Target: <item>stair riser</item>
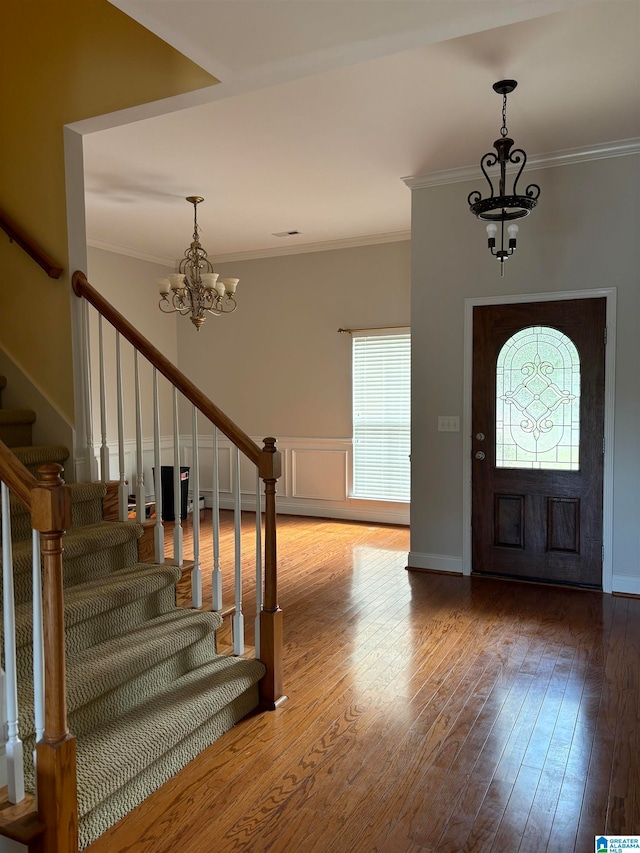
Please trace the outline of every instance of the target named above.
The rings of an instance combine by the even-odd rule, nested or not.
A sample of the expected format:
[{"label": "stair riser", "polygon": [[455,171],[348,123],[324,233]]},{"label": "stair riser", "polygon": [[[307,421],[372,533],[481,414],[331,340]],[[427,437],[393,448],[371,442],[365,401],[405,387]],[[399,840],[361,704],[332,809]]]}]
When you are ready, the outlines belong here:
[{"label": "stair riser", "polygon": [[[99,523],[102,519],[102,499],[72,503],[72,526],[76,528]],[[29,513],[22,505],[12,503],[11,510],[11,519],[12,541],[24,541],[31,538],[31,517]],[[0,543],[2,538],[0,532]]]},{"label": "stair riser", "polygon": [[94,809],[86,814],[81,813],[79,823],[79,849],[83,850],[100,836],[111,826],[144,800],[159,787],[182,769],[201,752],[258,706],[258,687],[254,685],[209,719],[206,724],[198,728],[141,773],[120,789],[97,805]]},{"label": "stair riser", "polygon": [[[107,723],[117,715],[129,711],[139,703],[141,696],[147,696],[192,670],[209,662],[215,655],[215,633],[211,634],[164,659],[135,676],[78,708],[73,708],[70,703],[68,707],[68,717],[69,729],[79,738],[90,730]],[[25,742],[34,740],[33,695],[30,682],[27,688],[25,678],[19,697],[21,739]],[[21,664],[26,669],[26,659]],[[28,677],[31,682],[30,671]]]},{"label": "stair riser", "polygon": [[32,429],[30,424],[15,423],[17,424],[0,424],[0,440],[9,447],[24,447],[32,445]]},{"label": "stair riser", "polygon": [[70,712],[69,719],[70,730],[80,737],[89,731],[109,722],[116,715],[129,711],[139,703],[141,697],[151,695],[157,690],[186,674],[191,670],[208,662],[215,656],[215,638],[213,634],[210,637],[182,650],[168,659],[151,668],[80,709]]},{"label": "stair riser", "polygon": [[66,633],[66,645],[67,655],[76,654],[94,645],[111,639],[122,634],[125,626],[129,629],[142,624],[147,621],[162,614],[167,613],[175,607],[175,587],[167,587],[154,592],[143,599],[139,599],[122,606],[97,615],[77,625],[68,626]]},{"label": "stair riser", "polygon": [[[65,560],[63,557],[64,587],[69,587],[82,582],[105,577],[127,565],[137,562],[137,542],[131,541],[110,548]],[[16,605],[32,601],[32,558],[30,554],[19,554],[14,559],[14,590]]]}]

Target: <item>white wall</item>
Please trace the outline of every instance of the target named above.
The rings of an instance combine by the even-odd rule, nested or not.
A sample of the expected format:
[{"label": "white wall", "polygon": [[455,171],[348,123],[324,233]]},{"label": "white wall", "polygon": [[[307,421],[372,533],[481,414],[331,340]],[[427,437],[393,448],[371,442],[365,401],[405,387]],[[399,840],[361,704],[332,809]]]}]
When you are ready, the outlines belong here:
[{"label": "white wall", "polygon": [[540,204],[521,224],[516,255],[505,263],[505,277],[500,279],[498,262],[488,255],[484,226],[468,212],[467,194],[485,183],[479,171],[475,181],[413,190],[412,199],[412,326],[413,352],[411,553],[420,564],[443,568],[461,567],[464,532],[462,528],[463,480],[462,433],[437,433],[437,415],[463,414],[464,299],[470,297],[580,290],[604,287],[617,287],[617,328],[615,406],[613,565],[614,590],[640,593],[640,258],[638,249],[640,228],[640,158],[634,155],[571,165],[527,171],[522,180],[541,184]]}]

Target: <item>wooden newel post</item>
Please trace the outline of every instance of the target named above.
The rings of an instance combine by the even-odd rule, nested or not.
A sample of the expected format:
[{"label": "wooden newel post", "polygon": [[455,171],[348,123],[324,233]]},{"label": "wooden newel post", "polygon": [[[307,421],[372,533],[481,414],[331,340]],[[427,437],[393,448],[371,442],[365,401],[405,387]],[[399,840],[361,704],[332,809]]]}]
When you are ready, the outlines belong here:
[{"label": "wooden newel post", "polygon": [[278,604],[277,571],[276,524],[276,506],[275,501],[276,483],[281,474],[281,456],[275,447],[276,439],[272,437],[265,438],[259,465],[259,473],[265,487],[265,550],[263,610],[260,615],[260,656],[268,671],[260,683],[260,694],[261,706],[266,709],[273,710],[284,700],[282,667],[283,653],[283,624],[282,613]]},{"label": "wooden newel post", "polygon": [[32,492],[32,525],[40,534],[43,563],[43,601],[45,680],[45,719],[43,739],[36,744],[38,812],[46,828],[43,843],[43,853],[78,853],[76,763],[75,737],[70,734],[67,727],[64,614],[63,606],[62,535],[71,522],[71,500],[69,491],[61,477],[62,467],[54,462],[39,467],[40,483]]}]

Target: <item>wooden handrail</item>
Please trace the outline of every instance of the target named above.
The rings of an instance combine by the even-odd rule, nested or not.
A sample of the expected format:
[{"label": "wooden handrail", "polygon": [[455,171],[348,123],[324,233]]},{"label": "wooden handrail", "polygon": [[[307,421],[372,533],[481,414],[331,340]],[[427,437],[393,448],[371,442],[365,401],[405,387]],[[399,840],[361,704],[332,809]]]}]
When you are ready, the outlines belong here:
[{"label": "wooden handrail", "polygon": [[11,241],[16,243],[46,272],[49,277],[57,279],[61,276],[63,269],[34,241],[16,224],[6,216],[4,212],[0,211],[0,228],[5,231]]},{"label": "wooden handrail", "polygon": [[276,484],[281,475],[281,457],[274,438],[266,438],[263,450],[204,394],[155,347],[145,338],[90,284],[82,271],[75,271],[72,277],[72,287],[77,297],[83,297],[122,335],[179,391],[256,465],[265,488],[265,550],[264,605],[260,615],[260,657],[267,670],[260,683],[260,703],[263,708],[274,709],[284,700],[282,671],[283,637],[283,616],[278,604],[277,586],[276,511],[275,498]]},{"label": "wooden handrail", "polygon": [[38,481],[6,445],[0,439],[0,480],[4,481],[10,491],[14,493],[23,505],[30,511],[32,507],[32,490],[39,485]]},{"label": "wooden handrail", "polygon": [[131,325],[88,281],[85,274],[80,271],[75,271],[72,278],[72,287],[77,296],[83,297],[96,308],[103,317],[107,320],[170,382],[203,414],[235,444],[254,464],[258,465],[262,454],[261,448],[199,389],[194,383],[179,370],[154,346]]}]

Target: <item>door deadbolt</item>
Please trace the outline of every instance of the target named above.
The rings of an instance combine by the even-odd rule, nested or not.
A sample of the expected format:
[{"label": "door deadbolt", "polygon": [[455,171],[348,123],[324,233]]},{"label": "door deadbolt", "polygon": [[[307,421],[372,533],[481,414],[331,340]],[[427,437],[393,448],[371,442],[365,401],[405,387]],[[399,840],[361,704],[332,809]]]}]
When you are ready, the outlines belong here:
[{"label": "door deadbolt", "polygon": [[479,441],[484,441],[485,439],[485,434],[481,432],[478,432],[476,435],[476,439]]}]

